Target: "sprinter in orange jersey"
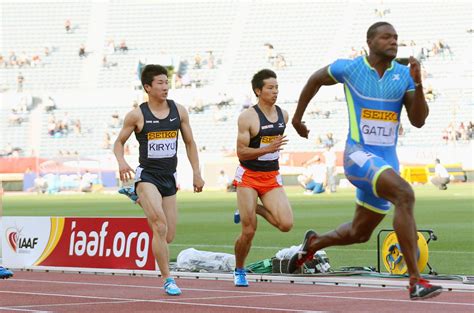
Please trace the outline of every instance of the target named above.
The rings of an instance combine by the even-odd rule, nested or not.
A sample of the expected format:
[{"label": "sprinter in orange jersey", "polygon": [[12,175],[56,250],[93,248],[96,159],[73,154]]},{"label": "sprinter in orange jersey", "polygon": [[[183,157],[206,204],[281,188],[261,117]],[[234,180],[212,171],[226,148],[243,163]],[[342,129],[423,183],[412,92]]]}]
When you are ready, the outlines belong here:
[{"label": "sprinter in orange jersey", "polygon": [[[277,100],[278,92],[277,76],[272,70],[264,69],[255,74],[252,80],[252,88],[258,99],[258,103],[241,113],[238,119],[237,154],[240,162],[235,175],[234,184],[237,188],[237,203],[238,209],[236,222],[241,222],[242,230],[235,243],[236,268],[234,272],[234,284],[238,287],[248,287],[244,263],[250,249],[257,226],[257,219],[256,214],[260,215],[275,227],[284,232],[288,232],[293,227],[293,218],[292,209],[283,188],[281,177],[279,173],[279,157],[280,151],[287,142],[284,132],[288,118],[288,113],[275,104]],[[259,197],[263,205],[256,203]]]}]

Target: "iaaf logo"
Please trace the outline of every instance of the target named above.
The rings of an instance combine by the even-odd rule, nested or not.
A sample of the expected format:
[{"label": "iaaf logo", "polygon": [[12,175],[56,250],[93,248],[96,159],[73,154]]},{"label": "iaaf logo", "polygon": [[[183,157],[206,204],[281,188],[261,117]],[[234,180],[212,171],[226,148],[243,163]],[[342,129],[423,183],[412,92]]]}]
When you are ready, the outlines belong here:
[{"label": "iaaf logo", "polygon": [[149,235],[145,232],[140,232],[134,231],[127,234],[122,231],[108,231],[109,221],[104,221],[100,226],[100,231],[97,229],[87,233],[82,230],[76,229],[77,224],[74,220],[71,224],[71,232],[69,246],[69,256],[78,256],[99,257],[132,258],[137,266],[141,268],[145,266],[147,262],[149,244],[150,240]]},{"label": "iaaf logo", "polygon": [[21,233],[21,229],[19,229],[15,227],[16,228],[10,228],[6,229],[6,235],[7,241],[10,247],[15,253],[19,252],[19,250],[30,249],[34,249],[38,242],[38,238],[37,237],[31,238],[23,237]]}]

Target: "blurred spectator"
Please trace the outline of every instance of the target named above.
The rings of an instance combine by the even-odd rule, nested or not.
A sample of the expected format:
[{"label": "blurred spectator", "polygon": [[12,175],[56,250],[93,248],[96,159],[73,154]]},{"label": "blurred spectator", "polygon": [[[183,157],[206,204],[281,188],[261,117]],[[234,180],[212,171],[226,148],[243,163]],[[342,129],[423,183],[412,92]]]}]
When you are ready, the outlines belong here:
[{"label": "blurred spectator", "polygon": [[298,181],[305,190],[305,194],[317,194],[324,193],[327,180],[327,173],[325,165],[321,163],[320,155],[317,155],[312,158],[303,164],[306,166],[305,172],[298,176]]},{"label": "blurred spectator", "polygon": [[467,126],[467,134],[469,139],[473,139],[474,135],[474,125],[472,121],[470,121]]},{"label": "blurred spectator", "polygon": [[336,159],[337,157],[335,152],[332,146],[326,146],[326,150],[323,152],[323,156],[324,156],[327,174],[327,184],[329,188],[328,191],[332,193],[337,191],[336,190]]},{"label": "blurred spectator", "polygon": [[201,68],[201,64],[202,60],[201,55],[198,53],[196,53],[194,57],[194,67],[195,69],[199,69]]},{"label": "blurred spectator", "polygon": [[57,109],[57,107],[54,99],[50,96],[48,96],[43,107],[44,107],[45,112],[50,112]]},{"label": "blurred spectator", "polygon": [[121,40],[120,44],[119,45],[119,50],[124,53],[128,51],[129,49],[127,45],[125,40]]},{"label": "blurred spectator", "polygon": [[23,92],[23,86],[25,78],[24,77],[21,72],[19,72],[17,78],[17,92],[19,93]]},{"label": "blurred spectator", "polygon": [[80,135],[82,134],[82,130],[81,121],[79,118],[77,118],[74,123],[73,127],[75,135]]},{"label": "blurred spectator", "polygon": [[351,50],[349,54],[349,58],[352,59],[353,59],[359,56],[359,52],[356,50],[354,46],[353,47],[352,45]]},{"label": "blurred spectator", "polygon": [[398,133],[399,137],[401,137],[405,136],[405,131],[401,122],[399,126]]},{"label": "blurred spectator", "polygon": [[428,85],[428,86],[425,91],[425,96],[426,100],[431,101],[429,102],[436,100],[437,95],[436,94],[433,89],[432,85]]},{"label": "blurred spectator", "polygon": [[463,122],[461,122],[458,128],[459,138],[460,140],[467,141],[471,138],[470,137],[468,133],[467,127],[465,126]]},{"label": "blurred spectator", "polygon": [[378,6],[374,10],[375,15],[379,18],[383,18],[384,17],[391,12],[390,8],[386,7],[383,3],[383,0],[381,0]]},{"label": "blurred spectator", "polygon": [[49,47],[47,46],[45,46],[44,49],[44,55],[45,57],[49,57],[51,53],[51,51]]},{"label": "blurred spectator", "polygon": [[56,131],[56,122],[55,117],[56,116],[52,115],[48,118],[48,122],[47,131],[50,136],[54,136]]},{"label": "blurred spectator", "polygon": [[38,54],[34,54],[31,59],[31,66],[35,67],[41,64],[41,59],[39,55]]},{"label": "blurred spectator", "polygon": [[283,55],[281,54],[277,54],[275,62],[274,67],[279,70],[282,69],[286,68],[287,64],[285,59]]},{"label": "blurred spectator", "polygon": [[104,55],[102,61],[102,65],[104,68],[108,68],[117,66],[118,64],[117,62],[113,62],[109,61],[108,60],[106,55]]},{"label": "blurred spectator", "polygon": [[209,52],[208,50],[207,62],[208,68],[211,69],[215,68],[215,58],[213,54],[213,52],[211,49]]},{"label": "blurred spectator", "polygon": [[66,33],[70,33],[72,32],[71,23],[70,19],[67,19],[64,24],[65,29]]},{"label": "blurred spectator", "polygon": [[111,137],[109,133],[107,132],[105,132],[104,137],[102,148],[105,149],[110,149],[111,147]]},{"label": "blurred spectator", "polygon": [[435,163],[435,173],[431,180],[432,183],[441,190],[445,190],[447,189],[447,185],[450,181],[450,176],[448,172],[444,166],[440,164],[440,160],[436,158]]},{"label": "blurred spectator", "polygon": [[116,52],[116,50],[115,43],[113,39],[109,39],[107,43],[107,52],[108,54],[112,54]]},{"label": "blurred spectator", "polygon": [[84,44],[81,44],[79,49],[79,53],[78,54],[81,59],[87,57],[86,49]]},{"label": "blurred spectator", "polygon": [[224,190],[228,192],[236,191],[236,187],[232,185],[232,179],[226,174],[224,170],[220,170],[218,178],[217,183],[220,190]]},{"label": "blurred spectator", "polygon": [[124,149],[124,155],[130,155],[131,153],[130,146],[127,142],[127,144],[125,144]]},{"label": "blurred spectator", "polygon": [[324,148],[325,146],[325,144],[324,144],[320,135],[318,135],[315,139],[315,144],[316,148]]},{"label": "blurred spectator", "polygon": [[113,128],[117,128],[121,127],[121,125],[122,121],[118,112],[116,110],[111,116],[111,120],[109,126],[109,127]]},{"label": "blurred spectator", "polygon": [[14,51],[10,51],[9,60],[9,65],[13,67],[17,66],[17,57]]},{"label": "blurred spectator", "polygon": [[92,191],[93,181],[94,178],[92,174],[88,172],[90,171],[89,170],[85,170],[87,171],[82,175],[79,188],[80,188],[80,191],[85,192],[90,192]]},{"label": "blurred spectator", "polygon": [[251,95],[247,94],[246,95],[242,105],[241,111],[242,111],[251,107],[249,106],[252,106]]},{"label": "blurred spectator", "polygon": [[17,113],[15,109],[12,109],[8,119],[10,125],[21,125],[21,124],[24,120],[22,116],[21,115]]},{"label": "blurred spectator", "polygon": [[275,57],[275,53],[274,46],[273,45],[269,43],[265,43],[264,45],[266,48],[266,59],[268,63],[273,64],[274,62]]},{"label": "blurred spectator", "polygon": [[324,146],[326,147],[331,146],[329,147],[333,147],[335,143],[335,141],[333,137],[333,133],[331,132],[330,132],[326,134],[326,139],[324,141]]},{"label": "blurred spectator", "polygon": [[34,190],[39,194],[45,194],[48,189],[48,184],[47,180],[43,177],[41,176],[37,176],[34,180]]}]

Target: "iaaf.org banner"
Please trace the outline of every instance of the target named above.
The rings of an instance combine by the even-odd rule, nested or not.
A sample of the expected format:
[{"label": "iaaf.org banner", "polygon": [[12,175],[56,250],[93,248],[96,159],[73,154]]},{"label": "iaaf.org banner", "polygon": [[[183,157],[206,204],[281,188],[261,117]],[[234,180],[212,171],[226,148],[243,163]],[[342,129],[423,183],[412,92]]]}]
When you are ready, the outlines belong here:
[{"label": "iaaf.org banner", "polygon": [[37,266],[70,267],[155,270],[156,266],[151,247],[152,234],[145,218],[83,218],[61,217],[3,217],[0,232],[2,240],[3,265],[7,267],[24,267]]}]

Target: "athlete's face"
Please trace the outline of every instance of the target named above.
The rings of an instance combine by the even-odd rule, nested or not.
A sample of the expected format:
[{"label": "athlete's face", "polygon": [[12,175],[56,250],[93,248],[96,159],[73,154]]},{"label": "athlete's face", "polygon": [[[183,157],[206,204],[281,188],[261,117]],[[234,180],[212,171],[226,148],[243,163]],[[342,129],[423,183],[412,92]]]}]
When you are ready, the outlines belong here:
[{"label": "athlete's face", "polygon": [[270,104],[275,104],[277,99],[278,93],[278,84],[276,79],[274,78],[268,78],[263,81],[264,83],[262,89],[256,89],[256,92],[259,98],[259,102],[264,102]]},{"label": "athlete's face", "polygon": [[154,78],[151,85],[145,85],[146,91],[148,92],[148,96],[152,98],[156,98],[157,100],[162,101],[166,100],[168,93],[169,88],[168,83],[168,77],[165,75],[158,75],[154,77]]},{"label": "athlete's face", "polygon": [[382,57],[393,59],[396,57],[398,48],[398,35],[394,28],[390,25],[384,25],[377,28],[376,34],[370,39],[369,38],[367,42],[371,52],[372,53]]}]

